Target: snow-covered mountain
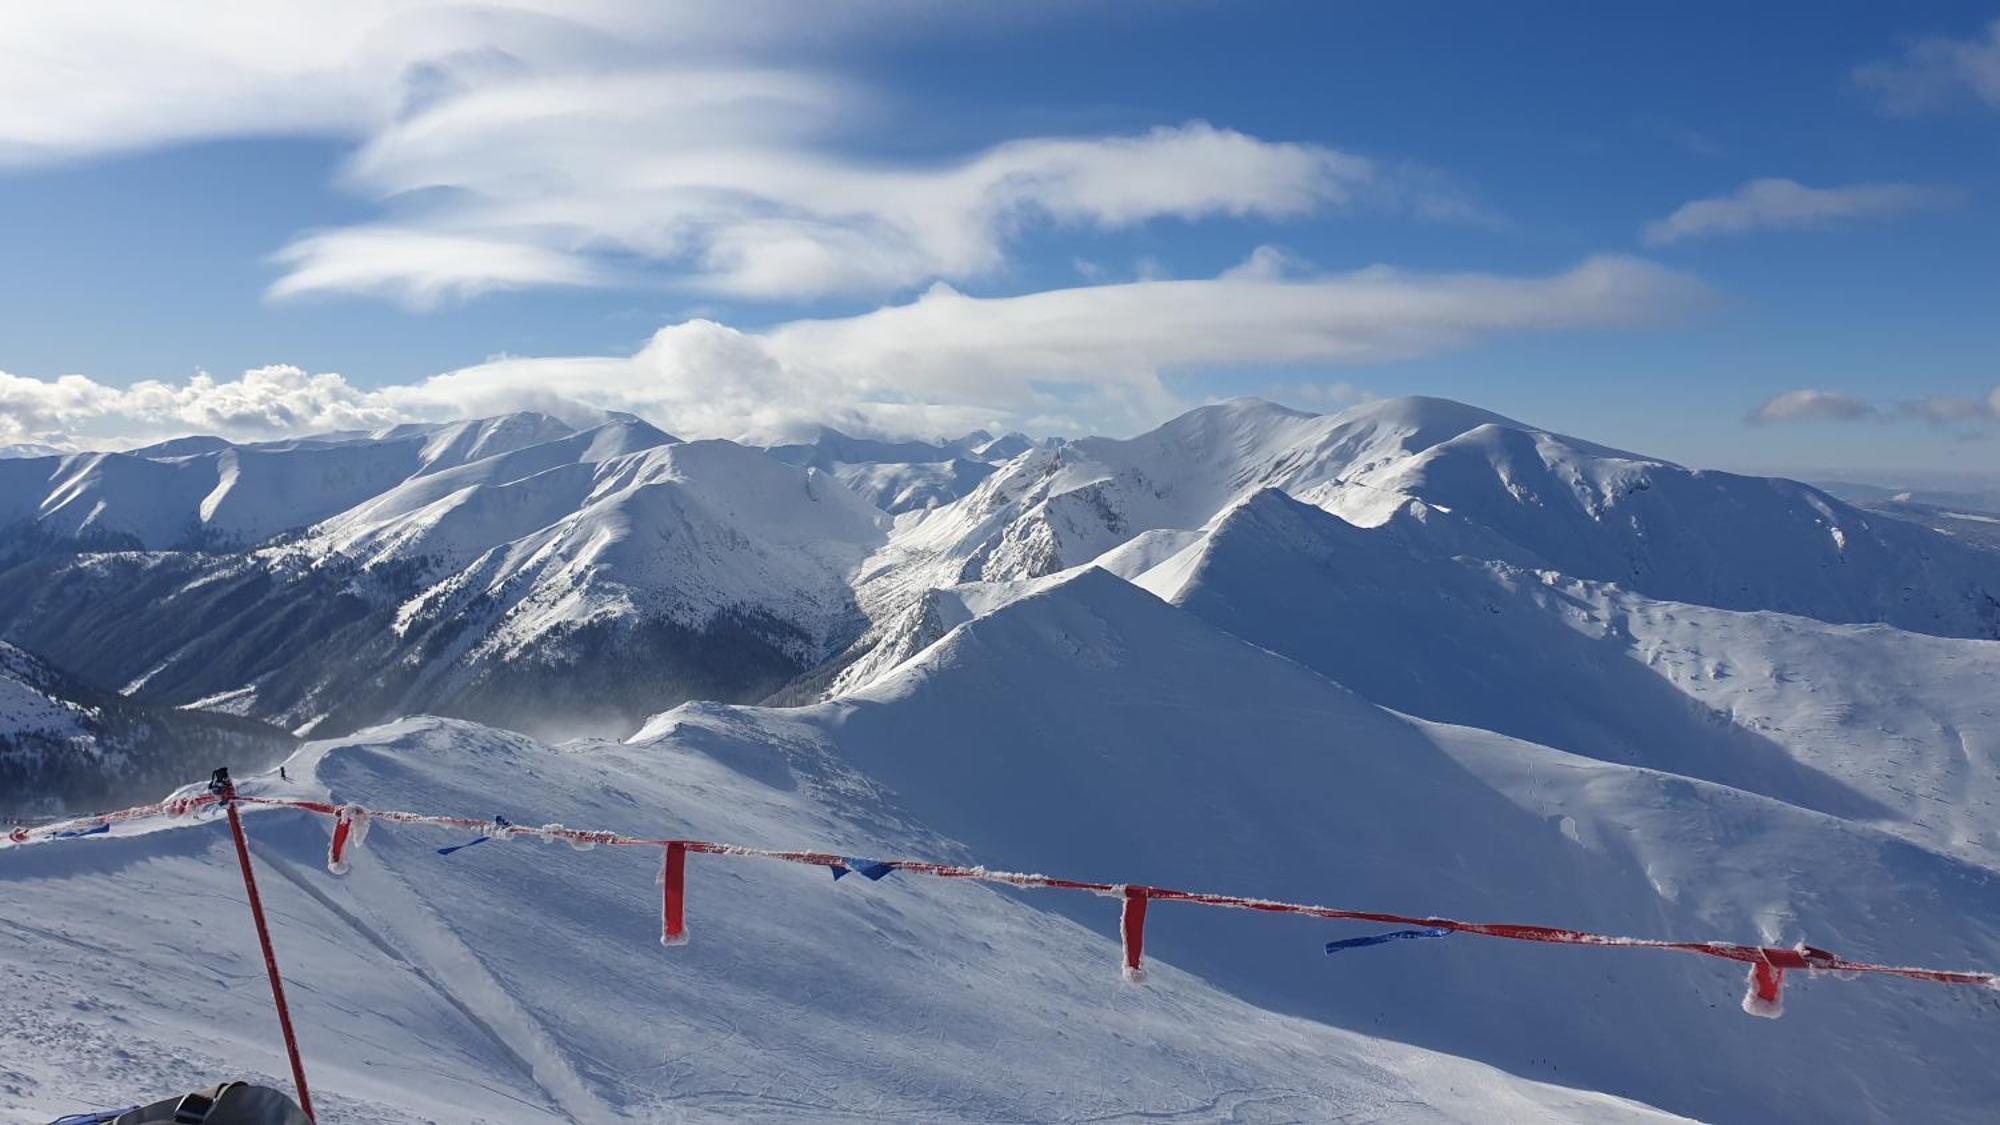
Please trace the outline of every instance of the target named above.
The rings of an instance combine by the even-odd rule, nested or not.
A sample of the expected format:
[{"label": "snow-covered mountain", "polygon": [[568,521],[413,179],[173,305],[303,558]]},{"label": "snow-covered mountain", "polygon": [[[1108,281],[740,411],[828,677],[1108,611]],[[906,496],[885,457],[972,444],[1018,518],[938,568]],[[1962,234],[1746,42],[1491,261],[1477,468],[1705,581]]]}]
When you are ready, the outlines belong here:
[{"label": "snow-covered mountain", "polygon": [[[751,861],[695,857],[690,868],[692,945],[659,950],[655,856],[514,842],[439,858],[437,832],[378,824],[344,881],[324,875],[325,823],[283,811],[250,818],[321,1099],[355,1120],[649,1120],[663,1115],[947,1120],[1386,1116],[1401,1120],[1612,1120],[1645,1112],[1616,1095],[1708,1120],[1981,1119],[2000,1088],[1985,1060],[1996,999],[1884,980],[1791,982],[1783,1021],[1744,1018],[1736,968],[1674,955],[1523,946],[1466,937],[1332,960],[1318,946],[1357,927],[1159,904],[1148,928],[1156,971],[1139,987],[1117,977],[1115,904],[1086,896],[1013,894],[897,875],[877,884]],[[584,741],[553,750],[468,724],[425,719],[306,749],[290,764],[295,784],[374,807],[404,806],[869,855],[904,855],[1464,917],[1545,920],[1648,935],[1811,941],[1855,955],[1954,965],[1989,965],[2000,952],[2000,897],[1990,872],[1858,824],[1724,786],[1399,716],[1094,568],[1025,588],[862,692],[804,709],[760,709],[691,702],[656,718],[626,744]],[[189,970],[175,952],[140,939],[142,917],[229,896],[228,841],[211,821],[140,837],[0,852],[0,879],[37,927],[0,944],[10,1020],[96,1000],[15,1062],[26,1104],[47,1112],[142,1085],[167,1089],[219,1067],[281,1075],[253,989],[231,989],[201,1013],[158,997]],[[247,932],[216,926],[200,938],[203,963],[253,974],[257,948]],[[58,939],[82,908],[112,937],[88,949]],[[77,1058],[115,1034],[122,1047],[74,1076]],[[414,1087],[394,1061],[417,1053],[432,1077]],[[149,990],[103,989],[102,979],[149,980]]]},{"label": "snow-covered mountain", "polygon": [[1292,658],[1388,706],[1423,717],[1497,731],[1596,758],[1702,778],[1840,817],[1885,824],[1931,847],[2000,866],[2000,779],[1984,763],[2000,759],[2000,704],[1983,685],[2000,682],[2000,642],[1928,636],[1879,625],[1839,625],[1768,612],[1741,612],[1647,598],[1614,585],[1449,553],[1464,537],[1451,514],[1413,503],[1376,528],[1363,528],[1267,489],[1226,512],[1202,539],[1135,578],[1139,585],[1240,637]]},{"label": "snow-covered mountain", "polygon": [[[0,506],[17,514],[0,588],[0,635],[101,686],[99,703],[252,716],[323,737],[291,760],[294,789],[358,802],[860,854],[897,854],[1389,910],[1828,948],[1860,958],[1967,968],[2000,967],[2000,555],[1789,481],[1704,472],[1570,438],[1460,404],[1413,397],[1317,416],[1247,399],[1203,407],[1135,439],[870,443],[835,434],[773,450],[675,437],[630,416],[579,429],[535,416],[248,447],[195,438],[130,453],[0,463]],[[1985,1120],[1999,1098],[1991,994],[1897,981],[1791,979],[1783,1021],[1745,1020],[1738,971],[1696,958],[1517,945],[1464,936],[1327,959],[1319,945],[1353,928],[1157,904],[1148,939],[1164,968],[1140,989],[1117,981],[1113,903],[702,861],[694,875],[695,945],[661,954],[647,857],[499,846],[441,860],[424,832],[382,826],[348,881],[319,875],[326,828],[286,812],[253,816],[291,974],[313,1001],[305,1033],[332,1105],[353,1120],[763,1118],[1599,1120],[1663,1110],[1710,1120]],[[158,823],[79,844],[0,850],[0,890],[37,928],[0,927],[0,1018],[78,1011],[0,1072],[0,1090],[40,1115],[71,1108],[62,1095],[191,1084],[232,1057],[277,1074],[254,995],[231,989],[212,1013],[165,1001],[186,961],[138,939],[74,946],[78,925],[131,935],[228,894],[230,856],[213,826]],[[84,707],[38,687],[0,698],[57,739]],[[240,935],[201,935],[222,976],[255,970]],[[436,711],[542,735],[613,734],[552,747],[459,719],[396,719]],[[69,754],[64,770],[123,776],[118,762]],[[428,1058],[420,1089],[395,1067]]]},{"label": "snow-covered mountain", "polygon": [[65,451],[53,446],[37,443],[0,443],[0,460],[23,458],[36,458],[63,455]]},{"label": "snow-covered mountain", "polygon": [[[1462,404],[1413,397],[1316,417],[1250,399],[1201,408],[1141,437],[1035,444],[980,434],[942,444],[870,442],[827,431],[814,443],[762,452],[725,442],[685,443],[629,415],[581,431],[541,414],[247,446],[192,438],[132,452],[0,464],[0,508],[11,506],[16,579],[0,590],[0,632],[90,678],[160,703],[220,707],[295,728],[337,733],[414,710],[441,711],[543,731],[628,729],[645,713],[681,698],[801,699],[857,685],[937,638],[950,613],[933,592],[972,582],[1019,582],[1095,561],[1128,578],[1190,544],[1215,517],[1260,489],[1275,488],[1369,528],[1414,509],[1431,514],[1431,550],[1614,584],[1632,593],[1727,609],[1784,611],[1833,623],[1879,621],[1944,636],[1991,637],[2000,629],[2000,559],[1905,522],[1872,516],[1796,483],[1699,472],[1547,433]],[[974,459],[1020,451],[997,466]],[[561,680],[561,707],[543,694]]]},{"label": "snow-covered mountain", "polygon": [[275,763],[293,750],[295,741],[279,730],[233,716],[150,707],[89,687],[14,646],[0,642],[0,816],[16,818],[48,815],[148,800],[221,760],[234,760],[256,769]]},{"label": "snow-covered mountain", "polygon": [[211,438],[183,439],[127,452],[19,458],[0,463],[0,537],[16,542],[123,549],[156,549],[254,545],[278,533],[304,527],[349,508],[408,478],[570,434],[570,426],[542,414],[514,414],[487,420],[436,426],[401,426],[371,434],[348,434],[240,445]]},{"label": "snow-covered mountain", "polygon": [[1734,609],[1772,609],[1838,622],[1881,621],[1938,635],[2000,637],[2000,572],[1992,557],[1895,520],[1879,520],[1798,482],[1697,471],[1536,429],[1475,408],[1438,399],[1406,398],[1368,403],[1334,415],[1312,416],[1251,399],[1202,408],[1131,440],[1084,439],[1017,458],[959,503],[938,510],[898,535],[867,574],[863,600],[897,605],[932,587],[967,581],[1035,577],[1088,562],[1152,529],[1198,529],[1230,505],[1262,487],[1279,488],[1364,526],[1377,526],[1414,499],[1457,514],[1477,553],[1619,584],[1646,595]]},{"label": "snow-covered mountain", "polygon": [[[888,517],[818,470],[797,468],[731,442],[685,443],[630,416],[579,432],[537,415],[302,444],[297,449],[259,449],[257,464],[293,465],[261,472],[262,495],[333,458],[389,468],[366,477],[315,476],[311,526],[250,551],[41,552],[20,563],[0,591],[5,633],[94,680],[161,703],[222,709],[298,728],[342,731],[416,710],[466,714],[533,730],[628,729],[660,705],[687,698],[757,699],[838,650],[862,629],[846,577],[881,539]],[[205,473],[243,449],[195,447],[197,451],[93,461],[88,478],[102,487],[119,471]],[[291,523],[265,504],[264,529]]]},{"label": "snow-covered mountain", "polygon": [[995,437],[983,431],[940,442],[903,441],[897,442],[857,438],[823,427],[812,441],[771,447],[766,452],[787,463],[819,468],[831,474],[869,502],[892,514],[935,508],[964,496],[1001,464],[1037,446],[1034,441],[1017,432]]}]

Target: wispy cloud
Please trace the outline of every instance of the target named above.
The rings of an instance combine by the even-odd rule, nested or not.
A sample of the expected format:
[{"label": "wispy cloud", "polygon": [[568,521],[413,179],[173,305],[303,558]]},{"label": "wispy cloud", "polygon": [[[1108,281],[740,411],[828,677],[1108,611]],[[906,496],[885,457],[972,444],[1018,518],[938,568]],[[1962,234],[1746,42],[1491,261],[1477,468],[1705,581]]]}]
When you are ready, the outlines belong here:
[{"label": "wispy cloud", "polygon": [[[416,248],[405,256],[368,227],[315,235],[285,251],[292,271],[273,291],[280,296],[325,289],[361,290],[421,301],[435,290],[433,262],[424,238],[467,240],[485,252],[455,259],[454,288],[477,291],[481,263],[497,259],[492,285],[519,284],[537,271],[550,284],[581,284],[609,274],[600,263],[613,259],[656,267],[671,284],[710,293],[760,299],[893,294],[939,279],[961,282],[1001,270],[1012,237],[1035,224],[1117,229],[1160,218],[1250,217],[1284,219],[1394,196],[1398,189],[1376,162],[1318,146],[1271,142],[1197,121],[1128,136],[1021,139],[945,163],[895,165],[838,156],[799,132],[798,117],[771,108],[795,102],[803,115],[820,115],[841,104],[838,90],[768,76],[708,75],[706,91],[682,82],[609,78],[565,81],[558,90],[511,88],[464,97],[387,131],[359,152],[348,175],[350,185],[384,199],[430,193],[399,219]],[[618,84],[618,92],[588,90],[598,83]]]},{"label": "wispy cloud", "polygon": [[1482,211],[1434,170],[1187,121],[1119,135],[1026,138],[924,158],[888,158],[874,141],[920,110],[816,65],[837,62],[839,44],[1062,11],[1039,0],[987,10],[909,0],[831,0],[805,9],[773,0],[517,0],[470,6],[448,0],[356,0],[350,3],[107,0],[87,5],[19,4],[0,13],[0,164],[43,163],[210,137],[311,135],[353,142],[341,185],[382,207],[370,222],[303,234],[273,257],[284,271],[271,296],[359,292],[420,308],[497,289],[637,283],[754,300],[909,294],[938,279],[961,284],[1003,272],[1017,237],[1036,226],[1117,230],[1160,219],[1283,218],[1375,205],[1438,221],[1483,221]]},{"label": "wispy cloud", "polygon": [[[508,0],[476,6],[452,0],[357,0],[332,4],[301,0],[152,2],[148,0],[95,0],[86,4],[13,4],[0,6],[0,41],[8,64],[0,70],[0,163],[41,163],[204,138],[298,134],[365,139],[418,107],[450,100],[465,90],[532,75],[599,69],[644,58],[690,61],[808,38],[889,33],[874,19],[884,6],[843,2],[815,5],[811,21],[773,0],[681,0],[667,5],[635,0]],[[912,26],[931,22],[922,5],[900,4]]]},{"label": "wispy cloud", "polygon": [[1969,102],[2000,110],[2000,18],[1988,24],[1983,33],[1964,40],[1932,35],[1913,42],[1896,58],[1869,63],[1855,69],[1855,82],[1880,97],[1885,108],[1894,113],[1909,114]]},{"label": "wispy cloud", "polygon": [[1747,414],[1746,421],[1755,424],[1817,421],[1824,422],[1856,422],[1901,419],[1923,421],[1942,428],[1982,427],[2000,422],[2000,386],[1983,398],[1948,395],[1931,395],[1880,406],[1850,394],[1814,389],[1791,390],[1769,398]]},{"label": "wispy cloud", "polygon": [[1879,419],[1883,416],[1876,407],[1864,400],[1848,394],[1814,389],[1799,389],[1781,393],[1768,399],[1750,411],[1744,420],[1752,424],[1764,424],[1811,421],[1858,421]]},{"label": "wispy cloud", "polygon": [[612,279],[612,272],[587,256],[533,244],[472,234],[446,233],[391,226],[360,226],[302,237],[276,255],[290,270],[269,289],[277,299],[331,291],[390,294],[408,308],[419,310],[493,291],[538,287],[601,285]]},{"label": "wispy cloud", "polygon": [[51,381],[0,375],[0,440],[130,441],[198,430],[243,437],[550,408],[561,400],[641,413],[687,436],[777,437],[823,422],[877,433],[933,435],[995,423],[1012,428],[1126,430],[1150,424],[1186,406],[1164,379],[1236,368],[1371,363],[1432,354],[1498,334],[1647,325],[1673,319],[1704,299],[1703,287],[1686,275],[1636,259],[1607,256],[1550,275],[1420,274],[1380,268],[1330,275],[1253,268],[1206,279],[1126,282],[996,298],[966,296],[940,284],[913,301],[846,318],[797,321],[756,333],[698,319],[660,329],[636,355],[502,359],[404,385],[362,391],[336,375],[267,367],[232,382],[147,383],[122,391],[74,375]]},{"label": "wispy cloud", "polygon": [[1948,205],[1960,198],[1956,191],[1903,183],[1867,183],[1829,188],[1812,188],[1789,179],[1771,178],[1750,181],[1731,194],[1695,200],[1683,205],[1663,219],[1646,224],[1641,233],[1646,245],[1661,246],[1692,238],[1742,234],[1760,230],[1823,227],[1861,219],[1889,216],[1924,208]]}]

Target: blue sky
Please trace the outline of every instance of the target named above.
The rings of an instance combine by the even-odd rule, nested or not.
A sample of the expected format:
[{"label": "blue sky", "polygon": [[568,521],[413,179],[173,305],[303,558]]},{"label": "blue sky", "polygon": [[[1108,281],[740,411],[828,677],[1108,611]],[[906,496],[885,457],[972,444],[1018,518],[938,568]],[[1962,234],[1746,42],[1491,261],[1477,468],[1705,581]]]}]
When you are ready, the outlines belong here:
[{"label": "blue sky", "polygon": [[[2000,7],[1976,5],[1048,4],[985,14],[929,4],[589,6],[540,0],[499,16],[382,16],[368,3],[303,19],[272,3],[269,25],[132,11],[11,16],[0,28],[1,98],[0,223],[11,264],[0,287],[0,440],[108,442],[204,428],[240,435],[573,400],[643,411],[671,429],[756,436],[819,421],[889,431],[992,424],[1129,431],[1212,396],[1254,392],[1322,410],[1364,394],[1443,394],[1595,439],[1700,464],[1779,469],[2000,469]],[[1253,280],[1220,280],[1257,253]]]}]

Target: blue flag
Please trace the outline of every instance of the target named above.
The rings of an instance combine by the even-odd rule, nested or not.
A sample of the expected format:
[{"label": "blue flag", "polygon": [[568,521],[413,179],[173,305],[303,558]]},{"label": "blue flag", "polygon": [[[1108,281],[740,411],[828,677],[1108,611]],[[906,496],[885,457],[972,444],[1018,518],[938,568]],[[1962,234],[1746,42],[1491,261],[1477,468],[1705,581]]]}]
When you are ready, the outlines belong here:
[{"label": "blue flag", "polygon": [[847,857],[842,857],[842,863],[830,865],[833,878],[838,880],[850,872],[859,873],[871,881],[878,881],[892,872],[895,868],[890,864],[879,861]]},{"label": "blue flag", "polygon": [[1452,931],[1445,928],[1426,928],[1401,930],[1329,942],[1325,945],[1325,953],[1332,954],[1346,950],[1384,944],[1400,940],[1448,937]]},{"label": "blue flag", "polygon": [[[493,835],[487,834],[476,838],[466,843],[436,849],[439,856],[447,856],[459,850],[465,849],[490,840]],[[497,828],[502,829],[513,827],[503,816],[496,815],[494,819]]]}]

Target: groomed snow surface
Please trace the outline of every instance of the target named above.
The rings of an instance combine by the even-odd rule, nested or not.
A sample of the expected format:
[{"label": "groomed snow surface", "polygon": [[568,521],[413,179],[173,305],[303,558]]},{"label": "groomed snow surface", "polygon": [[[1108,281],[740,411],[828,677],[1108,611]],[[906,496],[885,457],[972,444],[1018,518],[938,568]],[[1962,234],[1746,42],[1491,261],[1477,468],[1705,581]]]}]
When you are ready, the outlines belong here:
[{"label": "groomed snow surface", "polygon": [[[609,671],[714,657],[703,628],[752,628],[775,653],[744,686],[797,667],[784,708],[697,700],[663,686],[619,738],[546,743],[461,719],[413,717],[310,743],[245,789],[540,824],[950,862],[1474,920],[1547,923],[1636,936],[1814,944],[1857,959],[1975,970],[2000,967],[2000,556],[1852,507],[1801,484],[1696,471],[1545,432],[1457,403],[1404,398],[1321,417],[1245,400],[1204,408],[1131,441],[879,443],[833,435],[774,451],[678,439],[629,417],[577,429],[540,415],[249,447],[193,439],[144,452],[0,462],[0,496],[72,551],[92,534],[174,551],[33,558],[34,598],[0,596],[0,635],[156,706],[213,697],[239,713],[298,724],[347,689],[324,649],[284,647],[281,624],[338,593],[392,640],[351,649],[395,658],[403,707],[471,707],[449,688],[479,669],[527,670],[551,695],[589,702]],[[246,818],[323,1121],[1554,1121],[1991,1121],[2000,1102],[2000,995],[1970,988],[1789,973],[1781,1020],[1745,1018],[1742,967],[1678,954],[1518,944],[1464,935],[1324,955],[1324,942],[1374,928],[1154,903],[1144,984],[1120,978],[1116,900],[893,875],[877,883],[753,858],[690,857],[688,946],[660,946],[657,852],[501,841],[439,857],[471,836],[378,822],[343,878],[325,871],[329,820],[269,809]],[[0,852],[0,1121],[33,1122],[245,1076],[286,1081],[226,827],[207,817]],[[580,624],[624,627],[662,615],[680,630],[556,660]],[[137,574],[165,592],[130,636],[91,607]],[[0,717],[47,725],[74,713],[42,691]],[[347,566],[362,576],[339,588],[293,578]]]}]

